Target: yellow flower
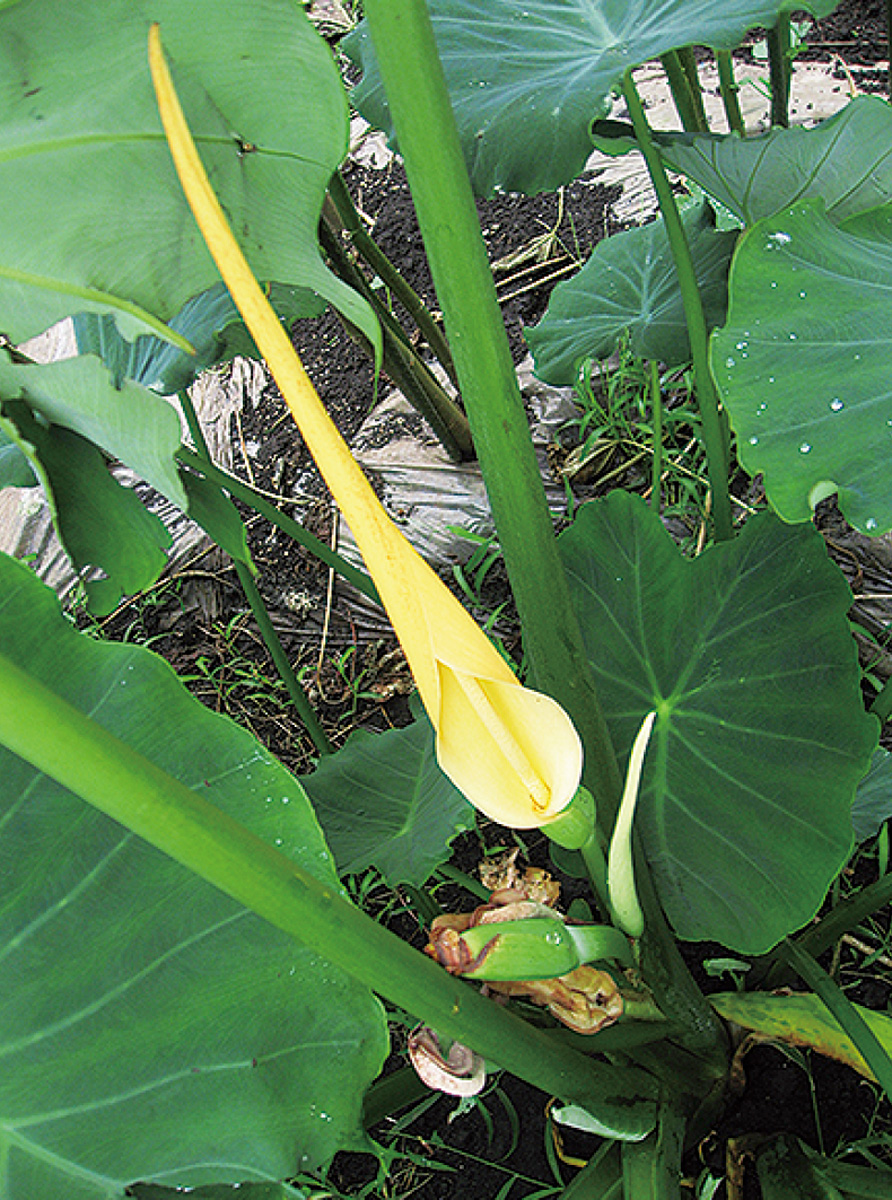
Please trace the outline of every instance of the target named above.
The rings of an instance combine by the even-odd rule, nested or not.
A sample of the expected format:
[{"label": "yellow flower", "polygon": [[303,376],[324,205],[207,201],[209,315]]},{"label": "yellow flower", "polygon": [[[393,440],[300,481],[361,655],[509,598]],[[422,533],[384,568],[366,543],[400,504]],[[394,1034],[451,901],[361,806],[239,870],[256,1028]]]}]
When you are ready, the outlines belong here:
[{"label": "yellow flower", "polygon": [[436,731],[437,756],[442,769],[479,810],[508,827],[527,828],[548,824],[570,804],[580,782],[582,747],[569,717],[552,698],[523,687],[476,623],[391,522],[325,410],[285,332],[247,264],[208,181],[178,100],[162,49],[159,26],[154,25],[149,36],[149,60],[162,120],[180,182],[203,236],[232,297],[270,369],[306,443],[352,531],[410,665],[424,706]]}]

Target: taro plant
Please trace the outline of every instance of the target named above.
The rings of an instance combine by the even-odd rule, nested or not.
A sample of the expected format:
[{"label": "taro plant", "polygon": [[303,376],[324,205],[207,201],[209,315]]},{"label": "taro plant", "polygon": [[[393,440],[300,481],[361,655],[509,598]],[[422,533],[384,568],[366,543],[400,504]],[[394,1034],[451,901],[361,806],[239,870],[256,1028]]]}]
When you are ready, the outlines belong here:
[{"label": "taro plant", "polygon": [[[0,1193],[12,1200],[154,1198],[188,1185],[207,1195],[300,1196],[290,1179],[366,1142],[361,1115],[398,1109],[413,1093],[409,1073],[375,1082],[389,1049],[383,1000],[421,1022],[408,1047],[423,1080],[463,1095],[480,1089],[486,1069],[507,1069],[557,1097],[556,1117],[604,1140],[567,1195],[678,1197],[683,1149],[707,1132],[727,1097],[730,1049],[725,1022],[829,1051],[892,1090],[888,1020],[852,1006],[814,958],[892,895],[889,875],[808,928],[853,848],[888,816],[888,757],[876,748],[887,692],[866,711],[846,613],[852,597],[809,517],[831,493],[854,526],[873,535],[892,529],[892,482],[883,450],[892,422],[883,364],[892,133],[886,101],[860,97],[815,129],[786,129],[790,6],[755,0],[705,7],[694,1],[366,0],[366,19],[344,45],[364,72],[352,101],[395,140],[404,158],[444,318],[445,336],[402,294],[459,386],[466,416],[431,388],[402,334],[340,257],[336,216],[375,270],[389,270],[363,240],[336,172],[346,152],[348,102],[331,55],[294,0],[258,0],[250,9],[220,0],[76,0],[61,22],[48,0],[2,5],[0,308],[7,349],[0,365],[0,482],[43,481],[61,537],[98,612],[154,580],[163,566],[164,530],[107,470],[119,458],[196,519],[233,557],[262,633],[321,753],[316,771],[296,780],[250,734],[198,705],[152,652],[79,635],[25,565],[0,559],[0,775],[3,1001],[0,1011]],[[651,504],[621,490],[581,507],[570,528],[555,538],[474,211],[473,190],[557,188],[577,175],[594,147],[643,153],[661,205],[661,220],[603,242],[528,336],[542,378],[563,384],[624,341],[653,363],[692,366],[715,540],[694,560],[679,553]],[[282,326],[328,303],[420,388],[451,451],[478,456],[521,623],[527,675],[522,682],[388,518],[331,424]],[[251,504],[385,605],[413,672],[425,714],[404,730],[358,735],[333,755],[264,611],[232,495]],[[263,356],[359,544],[369,575],[347,564],[210,460],[186,390],[197,371],[238,351]],[[386,880],[422,889],[474,815],[468,803],[510,828],[543,828],[557,861],[589,879],[591,922],[568,921],[548,883],[512,878],[473,913],[433,915],[427,958],[354,906],[338,876],[374,865]],[[888,1174],[836,1163],[783,1139],[758,1158],[765,1193],[880,1195]],[[729,52],[753,26],[770,27],[773,130],[742,134]],[[748,962],[747,991],[705,999],[678,946],[706,939]],[[655,56],[665,65],[684,131],[651,131],[631,72]],[[732,134],[706,129],[691,41],[716,51]],[[40,366],[14,348],[64,315],[76,316],[80,356]],[[769,507],[743,523],[728,479],[738,470],[763,474]],[[684,173],[707,197],[680,213],[666,170]],[[798,974],[809,993],[775,997],[767,989]],[[605,120],[612,92],[622,92],[630,123]],[[182,447],[178,412],[176,396],[195,448]],[[719,230],[712,201],[734,217]],[[517,996],[546,1010],[535,1022]]]}]

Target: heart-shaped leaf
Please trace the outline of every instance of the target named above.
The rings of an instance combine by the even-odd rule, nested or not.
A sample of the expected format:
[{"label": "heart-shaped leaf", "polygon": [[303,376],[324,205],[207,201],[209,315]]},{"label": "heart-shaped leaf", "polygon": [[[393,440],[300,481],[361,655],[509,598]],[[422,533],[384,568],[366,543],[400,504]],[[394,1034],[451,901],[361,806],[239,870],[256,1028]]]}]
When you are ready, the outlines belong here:
[{"label": "heart-shaped leaf", "polygon": [[842,574],[828,559],[822,539],[812,525],[786,526],[766,511],[750,520],[734,541],[710,548],[693,561],[684,559],[651,509],[637,497],[617,492],[584,506],[560,543],[591,663],[617,752],[624,761],[644,714],[655,708],[658,715],[646,760],[636,820],[663,907],[681,938],[715,940],[740,953],[761,954],[812,917],[851,849],[851,802],[877,740],[878,724],[862,707],[855,649],[844,617],[852,599]]},{"label": "heart-shaped leaf", "polygon": [[[472,182],[478,195],[489,196],[496,188],[532,193],[565,185],[579,174],[592,150],[590,123],[608,112],[611,95],[627,70],[671,50],[694,43],[730,51],[753,26],[773,26],[780,13],[803,7],[820,17],[832,12],[838,0],[814,0],[800,5],[784,0],[734,0],[708,5],[699,0],[564,0],[431,0],[430,7],[434,30]],[[394,133],[366,21],[341,44],[363,71],[363,79],[353,92],[353,102],[366,119],[393,138]]]},{"label": "heart-shaped leaf", "polygon": [[810,198],[758,223],[743,236],[734,257],[729,279],[729,309],[726,325],[712,335],[711,366],[737,437],[739,459],[751,474],[763,473],[769,502],[786,521],[808,521],[817,501],[837,491],[841,510],[852,525],[864,533],[879,534],[892,528],[892,477],[887,464],[892,445],[892,390],[889,385],[888,360],[892,352],[889,295],[892,288],[892,205],[849,220],[840,228],[827,219],[820,200]]},{"label": "heart-shaped leaf", "polygon": [[151,22],[158,23],[193,132],[213,185],[257,277],[307,288],[334,304],[377,343],[377,325],[366,303],[327,271],[319,253],[316,229],[328,180],[347,152],[347,103],[332,56],[299,7],[289,0],[255,0],[249,21],[237,0],[197,0],[185,6],[174,0],[72,0],[62,22],[54,0],[35,0],[0,8],[0,51],[8,84],[0,98],[0,187],[4,200],[0,247],[0,326],[16,343],[42,331],[60,317],[83,311],[112,313],[125,337],[151,333],[169,338],[166,324],[187,302],[219,281],[219,275],[188,210],[163,136],[148,69],[147,34]]},{"label": "heart-shaped leaf", "polygon": [[448,858],[451,838],[474,826],[474,810],[437,765],[433,730],[427,717],[421,712],[413,725],[379,734],[358,730],[337,754],[322,758],[315,772],[300,781],[309,795],[341,874],[360,871],[373,864],[393,887],[405,882],[421,887],[437,867]]},{"label": "heart-shaped leaf", "polygon": [[837,113],[812,128],[776,128],[759,136],[696,134],[656,134],[656,140],[667,166],[695,180],[712,196],[732,211],[748,226],[807,197],[820,196],[824,201],[828,217],[837,224],[849,217],[892,201],[892,106],[877,96],[859,96]]},{"label": "heart-shaped leaf", "polygon": [[[386,1028],[381,1008],[368,991],[4,749],[0,751],[0,869],[4,896],[0,919],[0,1058],[0,1194],[13,1200],[123,1200],[125,1185],[137,1180],[180,1186],[243,1181],[276,1181],[325,1164],[338,1149],[360,1144],[360,1099],[386,1054]],[[178,779],[208,798],[335,890],[339,885],[321,832],[300,784],[246,732],[192,700],[164,661],[138,646],[100,643],[79,633],[61,616],[57,601],[22,565],[4,556],[0,558],[0,652]]]},{"label": "heart-shaped leaf", "polygon": [[[581,360],[609,357],[622,337],[628,333],[633,354],[675,365],[690,361],[690,345],[676,269],[664,222],[660,219],[600,241],[585,265],[573,278],[556,286],[540,324],[524,332],[534,356],[536,377],[554,385],[573,385],[576,381]],[[719,324],[725,317],[728,268],[737,235],[733,232],[716,232],[714,214],[709,204],[697,204],[684,211],[683,218],[709,327]]]}]

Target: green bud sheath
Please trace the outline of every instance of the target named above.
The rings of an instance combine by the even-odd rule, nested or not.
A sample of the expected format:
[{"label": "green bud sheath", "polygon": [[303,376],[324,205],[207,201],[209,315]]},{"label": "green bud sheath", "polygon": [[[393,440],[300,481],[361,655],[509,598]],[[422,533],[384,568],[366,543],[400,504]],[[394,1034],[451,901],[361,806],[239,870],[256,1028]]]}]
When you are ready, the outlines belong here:
[{"label": "green bud sheath", "polygon": [[652,711],[644,719],[632,747],[624,790],[608,854],[607,883],[611,914],[616,925],[632,938],[640,938],[644,930],[644,916],[639,902],[635,883],[632,847],[632,829],[644,760],[656,714]]},{"label": "green bud sheath", "polygon": [[477,962],[462,974],[468,978],[506,982],[557,978],[590,961],[615,960],[631,965],[632,959],[629,944],[623,935],[613,927],[592,925],[568,926],[559,920],[546,917],[536,917],[520,920],[481,924],[467,930],[461,935],[463,943]]}]

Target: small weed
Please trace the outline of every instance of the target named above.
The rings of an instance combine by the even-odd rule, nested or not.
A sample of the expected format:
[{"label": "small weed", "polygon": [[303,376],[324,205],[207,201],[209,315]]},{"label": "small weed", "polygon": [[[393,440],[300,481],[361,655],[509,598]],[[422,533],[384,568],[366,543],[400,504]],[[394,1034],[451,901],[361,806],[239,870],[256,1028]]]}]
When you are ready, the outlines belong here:
[{"label": "small weed", "polygon": [[453,525],[448,527],[449,532],[471,543],[476,547],[464,564],[453,565],[453,575],[457,584],[472,606],[478,608],[483,607],[482,590],[487,577],[493,567],[501,557],[501,551],[496,542],[495,535],[483,536],[463,527]]},{"label": "small weed", "polygon": [[[576,390],[581,415],[567,426],[576,430],[579,442],[561,467],[561,474],[573,480],[592,480],[601,492],[632,472],[639,476],[642,494],[649,496],[655,440],[650,394],[650,365],[633,354],[626,341],[611,364],[588,363],[583,369]],[[706,475],[705,457],[698,434],[699,419],[691,400],[691,381],[685,371],[673,371],[664,373],[659,383],[664,397],[660,435],[662,450],[662,510],[664,517],[677,517],[697,527],[707,512],[708,481]]]}]

